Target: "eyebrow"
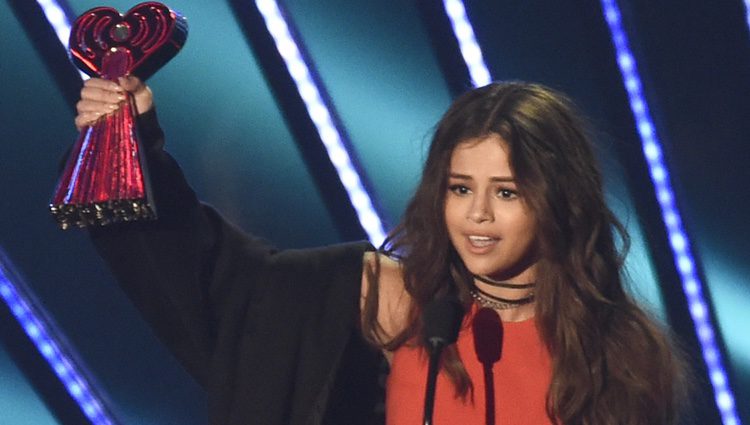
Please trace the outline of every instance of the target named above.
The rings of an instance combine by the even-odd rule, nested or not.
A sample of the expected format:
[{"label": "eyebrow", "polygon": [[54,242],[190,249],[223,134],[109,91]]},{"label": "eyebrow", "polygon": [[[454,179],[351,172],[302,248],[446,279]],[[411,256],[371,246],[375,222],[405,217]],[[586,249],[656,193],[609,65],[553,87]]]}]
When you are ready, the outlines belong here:
[{"label": "eyebrow", "polygon": [[[464,180],[473,180],[473,177],[469,175],[462,174],[450,172],[448,177],[452,178]],[[490,178],[490,181],[497,182],[513,182],[515,178],[511,177],[504,177],[496,176]]]}]

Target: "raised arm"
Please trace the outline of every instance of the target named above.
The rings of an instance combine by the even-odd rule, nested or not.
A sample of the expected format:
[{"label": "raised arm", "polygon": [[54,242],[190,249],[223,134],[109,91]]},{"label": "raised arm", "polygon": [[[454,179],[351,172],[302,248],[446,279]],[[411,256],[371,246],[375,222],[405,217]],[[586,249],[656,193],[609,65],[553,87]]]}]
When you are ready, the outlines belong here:
[{"label": "raised arm", "polygon": [[[225,275],[242,263],[249,270],[262,270],[260,266],[273,251],[269,246],[257,239],[243,234],[226,223],[215,210],[200,203],[186,181],[177,163],[164,149],[164,136],[157,120],[150,89],[135,78],[120,79],[120,84],[100,79],[91,79],[86,82],[77,105],[78,114],[74,122],[79,128],[90,124],[101,116],[112,112],[122,105],[127,91],[135,97],[138,129],[144,151],[159,219],[153,222],[125,223],[92,229],[90,233],[98,251],[105,260],[122,288],[133,301],[160,338],[199,382],[206,384],[219,326],[225,314],[231,314],[227,299],[248,298],[252,285],[229,287],[233,282]],[[245,274],[247,281],[253,280],[252,272]]]},{"label": "raised arm", "polygon": [[[273,422],[272,418],[298,418],[300,423],[325,412],[325,400],[348,412],[364,412],[362,405],[350,400],[355,388],[342,388],[329,395],[329,391],[343,383],[361,382],[346,377],[361,375],[365,381],[377,375],[377,358],[363,354],[357,323],[364,254],[372,247],[366,242],[351,243],[314,249],[278,251],[227,222],[214,209],[199,202],[173,158],[163,149],[164,137],[156,119],[149,90],[139,82],[120,83],[135,94],[138,111],[138,126],[147,161],[158,217],[156,221],[123,223],[91,230],[92,239],[120,284],[162,340],[193,376],[209,390],[214,423],[222,423],[230,417],[252,418],[253,423],[298,423],[293,419]],[[120,100],[120,89],[99,80],[87,82],[83,90],[76,125],[83,126],[114,109]],[[370,395],[360,399],[360,403],[371,403]],[[347,402],[333,403],[338,396]]]}]

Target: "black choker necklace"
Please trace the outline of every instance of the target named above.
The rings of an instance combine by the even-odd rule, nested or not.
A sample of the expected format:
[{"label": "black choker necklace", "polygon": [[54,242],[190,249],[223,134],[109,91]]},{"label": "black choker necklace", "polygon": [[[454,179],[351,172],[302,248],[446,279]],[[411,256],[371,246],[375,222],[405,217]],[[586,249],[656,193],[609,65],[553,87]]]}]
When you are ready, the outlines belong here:
[{"label": "black choker necklace", "polygon": [[533,292],[525,297],[518,299],[507,299],[494,296],[485,292],[474,286],[469,291],[472,297],[480,306],[497,310],[503,310],[516,308],[533,302],[535,298]]},{"label": "black choker necklace", "polygon": [[526,289],[532,288],[536,285],[534,282],[526,284],[515,284],[502,281],[498,281],[490,278],[486,276],[478,275],[474,274],[473,277],[482,282],[487,284],[491,286],[512,289]]}]

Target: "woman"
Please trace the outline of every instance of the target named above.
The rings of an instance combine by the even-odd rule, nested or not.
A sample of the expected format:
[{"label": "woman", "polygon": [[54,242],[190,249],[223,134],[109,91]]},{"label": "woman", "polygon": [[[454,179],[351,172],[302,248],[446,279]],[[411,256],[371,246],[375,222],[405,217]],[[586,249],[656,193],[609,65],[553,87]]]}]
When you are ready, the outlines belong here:
[{"label": "woman", "polygon": [[[154,223],[125,224],[92,232],[95,242],[119,280],[170,348],[209,392],[212,423],[365,423],[376,395],[377,357],[360,342],[362,337],[380,349],[393,366],[387,382],[386,417],[388,425],[419,423],[425,374],[420,312],[434,298],[453,296],[464,306],[465,318],[457,343],[447,349],[438,383],[435,423],[674,424],[685,386],[681,364],[667,338],[624,291],[615,233],[627,244],[627,236],[604,202],[601,176],[580,119],[565,96],[537,84],[495,83],[460,96],[442,118],[431,144],[422,179],[400,225],[390,235],[381,253],[369,252],[367,244],[352,244],[307,251],[277,252],[228,225],[215,211],[198,203],[172,159],[164,151],[148,88],[132,77],[116,83],[91,79],[84,86],[75,125],[82,128],[117,107],[129,91],[134,97],[160,216]],[[498,345],[492,361],[480,357],[488,340]]]}]

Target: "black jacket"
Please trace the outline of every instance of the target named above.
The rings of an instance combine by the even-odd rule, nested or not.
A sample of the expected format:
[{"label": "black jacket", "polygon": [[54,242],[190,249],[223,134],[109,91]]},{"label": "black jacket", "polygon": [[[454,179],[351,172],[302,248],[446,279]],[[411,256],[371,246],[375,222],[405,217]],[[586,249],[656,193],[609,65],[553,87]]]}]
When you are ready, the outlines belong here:
[{"label": "black jacket", "polygon": [[274,425],[279,424],[360,424],[381,422],[383,418],[373,412],[382,390],[377,381],[381,362],[380,354],[365,344],[358,329],[360,284],[363,252],[373,247],[367,242],[345,244],[317,249],[278,251],[259,239],[245,234],[227,222],[212,208],[200,203],[186,182],[177,164],[163,149],[163,137],[154,112],[139,117],[140,136],[143,143],[159,218],[152,222],[118,224],[92,230],[91,234],[98,251],[108,264],[122,287],[171,351],[208,392],[210,421],[213,425],[236,424]]}]

